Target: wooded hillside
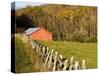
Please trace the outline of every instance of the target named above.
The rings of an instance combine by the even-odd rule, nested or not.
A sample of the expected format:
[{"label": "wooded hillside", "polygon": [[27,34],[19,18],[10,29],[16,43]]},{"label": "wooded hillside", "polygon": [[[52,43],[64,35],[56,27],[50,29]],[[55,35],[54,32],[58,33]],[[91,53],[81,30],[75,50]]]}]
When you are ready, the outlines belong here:
[{"label": "wooded hillside", "polygon": [[53,34],[53,40],[65,40],[69,41],[86,42],[96,42],[97,34],[97,7],[81,6],[75,6],[63,5],[49,4],[45,4],[47,5],[37,6],[33,6],[35,7],[29,6],[28,6],[25,8],[17,9],[15,13],[16,13],[16,18],[17,32],[22,32],[26,29],[30,27],[43,27],[45,28]]}]

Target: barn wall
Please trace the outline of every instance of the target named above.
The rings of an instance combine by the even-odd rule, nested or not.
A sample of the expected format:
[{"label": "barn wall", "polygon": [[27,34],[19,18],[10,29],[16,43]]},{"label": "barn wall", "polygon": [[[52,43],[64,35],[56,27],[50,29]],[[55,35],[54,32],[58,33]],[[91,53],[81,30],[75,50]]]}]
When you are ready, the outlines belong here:
[{"label": "barn wall", "polygon": [[41,28],[41,29],[31,34],[31,38],[35,40],[50,41],[52,40],[52,34],[45,30],[46,29]]}]

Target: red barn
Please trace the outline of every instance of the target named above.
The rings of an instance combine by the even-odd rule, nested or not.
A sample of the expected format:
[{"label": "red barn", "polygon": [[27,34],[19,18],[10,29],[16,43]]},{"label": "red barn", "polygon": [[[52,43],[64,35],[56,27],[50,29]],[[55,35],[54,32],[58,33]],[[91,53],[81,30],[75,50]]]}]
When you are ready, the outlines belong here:
[{"label": "red barn", "polygon": [[25,31],[25,33],[28,37],[29,35],[31,39],[44,41],[51,41],[52,39],[52,34],[45,29],[40,27],[41,28],[30,28]]}]

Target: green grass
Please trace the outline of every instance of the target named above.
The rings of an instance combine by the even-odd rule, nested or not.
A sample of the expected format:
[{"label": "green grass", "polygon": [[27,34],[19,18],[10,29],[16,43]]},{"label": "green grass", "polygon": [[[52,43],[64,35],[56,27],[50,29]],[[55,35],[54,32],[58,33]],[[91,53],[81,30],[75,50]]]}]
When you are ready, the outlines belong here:
[{"label": "green grass", "polygon": [[[47,42],[41,41],[43,42],[39,42],[42,44],[49,47],[51,51],[51,49],[53,49],[59,53],[57,54],[62,54],[63,56],[68,58],[68,59],[72,56],[76,57],[75,58],[75,60],[77,60],[82,61],[80,60],[85,59],[86,61],[86,67],[89,68],[96,68],[97,66],[97,44],[95,43],[79,43],[75,42],[59,41],[51,41]],[[16,67],[15,69],[17,73],[30,72],[36,72],[45,71],[49,71],[45,69],[43,69],[43,64],[40,58],[36,53],[28,44],[24,44],[21,39],[17,38],[16,39],[16,61],[15,63]]]},{"label": "green grass", "polygon": [[53,49],[59,53],[57,54],[62,54],[64,57],[69,58],[72,56],[76,57],[75,58],[75,60],[79,60],[80,61],[83,59],[87,60],[86,61],[86,67],[92,69],[92,68],[96,68],[97,66],[97,44],[95,43],[80,43],[74,42],[60,41],[53,41],[49,42],[51,41],[47,42],[42,42],[44,41],[40,42],[41,43],[46,46],[47,46],[51,49]]}]

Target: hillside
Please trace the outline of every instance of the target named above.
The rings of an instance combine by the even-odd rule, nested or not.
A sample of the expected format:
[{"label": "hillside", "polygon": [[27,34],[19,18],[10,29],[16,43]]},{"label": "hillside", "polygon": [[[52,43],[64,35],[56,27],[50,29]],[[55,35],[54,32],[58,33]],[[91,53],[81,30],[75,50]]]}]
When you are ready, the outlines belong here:
[{"label": "hillside", "polygon": [[69,41],[86,42],[96,42],[97,30],[97,7],[87,6],[77,6],[71,5],[73,6],[68,5],[64,5],[50,4],[45,4],[47,5],[37,6],[33,6],[35,7],[29,6],[25,7],[27,8],[18,9],[15,11],[16,15],[16,24],[17,28],[16,32],[22,32],[26,29],[32,27],[43,27],[49,31],[53,34],[53,40],[65,40]]}]

